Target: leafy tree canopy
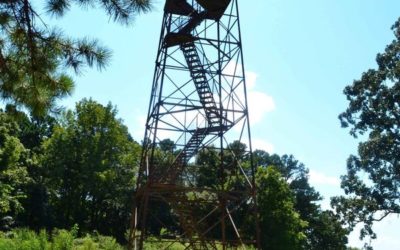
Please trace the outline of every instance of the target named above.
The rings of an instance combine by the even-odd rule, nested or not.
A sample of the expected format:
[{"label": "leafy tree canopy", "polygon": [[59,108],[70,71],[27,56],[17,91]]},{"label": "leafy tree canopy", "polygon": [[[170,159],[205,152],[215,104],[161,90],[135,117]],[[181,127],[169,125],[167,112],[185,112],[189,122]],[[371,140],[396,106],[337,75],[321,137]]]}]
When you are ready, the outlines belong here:
[{"label": "leafy tree canopy", "polygon": [[347,195],[346,197],[337,197],[333,199],[333,203],[351,229],[359,222],[363,222],[365,226],[360,233],[362,238],[367,235],[376,237],[372,230],[372,225],[375,221],[379,221],[390,214],[400,214],[400,208],[400,75],[400,19],[392,26],[395,38],[386,48],[384,52],[377,55],[376,61],[379,66],[375,69],[370,69],[362,74],[361,78],[345,88],[344,92],[349,102],[348,109],[339,116],[343,127],[350,127],[350,134],[355,137],[362,136],[362,141],[358,147],[358,155],[351,155],[347,162],[347,174],[342,177],[342,187]]},{"label": "leafy tree canopy", "polygon": [[309,184],[308,175],[309,171],[304,164],[295,159],[293,155],[286,155],[280,156],[275,154],[271,155],[262,150],[257,150],[253,153],[256,166],[262,166],[265,168],[269,166],[273,166],[278,170],[289,187],[294,197],[294,205],[295,211],[300,215],[300,219],[308,223],[304,230],[307,239],[303,243],[303,249],[317,250],[315,249],[333,250],[346,249],[348,231],[344,229],[339,217],[335,214],[329,211],[324,211],[318,203],[322,198],[320,194]]},{"label": "leafy tree canopy", "polygon": [[22,211],[21,201],[25,198],[25,193],[23,192],[23,188],[29,180],[27,170],[27,166],[30,160],[29,156],[29,152],[20,141],[17,136],[20,129],[17,123],[6,113],[2,110],[0,110],[0,219],[7,215],[11,215],[13,217]]},{"label": "leafy tree canopy", "polygon": [[259,168],[257,174],[258,196],[257,196],[260,214],[260,221],[262,236],[262,248],[267,250],[294,249],[301,249],[306,239],[304,232],[307,222],[300,219],[300,215],[294,210],[294,200],[289,187],[277,169],[273,167],[266,168]]},{"label": "leafy tree canopy", "polygon": [[50,195],[50,202],[55,212],[56,226],[67,228],[77,223],[81,229],[86,230],[96,229],[103,233],[116,236],[120,239],[123,239],[128,226],[131,202],[134,187],[135,175],[139,159],[140,147],[130,136],[127,129],[116,116],[116,110],[111,104],[104,106],[91,100],[83,100],[76,105],[76,110],[67,112],[64,120],[60,125],[55,127],[53,135],[44,143],[44,154],[42,163],[46,171],[46,186]]},{"label": "leafy tree canopy", "polygon": [[[45,23],[40,15],[44,10],[37,10],[30,0],[5,0],[0,2],[0,98],[6,101],[26,108],[35,115],[43,115],[49,110],[54,109],[56,100],[70,94],[74,86],[72,79],[66,72],[68,68],[72,68],[78,74],[84,66],[96,66],[101,70],[106,66],[111,55],[110,50],[101,45],[98,40],[80,39],[74,39],[64,35],[62,31]],[[150,9],[150,0],[105,0],[101,1],[91,0],[44,0],[48,14],[58,17],[63,16],[70,8],[73,3],[85,8],[90,8],[98,6],[104,9],[107,14],[116,21],[126,24],[131,23],[135,14]]]}]

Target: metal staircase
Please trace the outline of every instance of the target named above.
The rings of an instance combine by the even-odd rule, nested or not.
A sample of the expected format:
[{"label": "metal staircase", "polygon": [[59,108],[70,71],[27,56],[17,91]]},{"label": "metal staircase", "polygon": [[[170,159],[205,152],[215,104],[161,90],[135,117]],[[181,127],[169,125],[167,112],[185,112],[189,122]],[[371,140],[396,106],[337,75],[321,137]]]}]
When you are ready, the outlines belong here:
[{"label": "metal staircase", "polygon": [[200,147],[200,146],[207,135],[208,133],[207,129],[201,128],[199,128],[194,132],[189,140],[186,144],[182,151],[179,153],[174,162],[170,167],[167,172],[165,183],[175,183],[177,182],[177,178],[182,174],[187,163],[198,151]]},{"label": "metal staircase", "polygon": [[214,127],[219,125],[220,121],[220,114],[212,92],[207,79],[204,68],[202,64],[198,53],[195,45],[192,41],[179,46],[183,53],[188,66],[189,70],[199,96],[200,100],[205,112],[209,126],[210,127]]},{"label": "metal staircase", "polygon": [[180,153],[176,159],[176,164],[182,165],[186,163],[189,159],[197,153],[198,147],[202,142],[206,136],[207,134],[207,130],[205,129],[197,129],[192,136],[185,146],[181,153]]},{"label": "metal staircase", "polygon": [[[199,100],[203,108],[207,122],[207,128],[198,128],[192,135],[181,152],[177,157],[168,172],[166,182],[173,183],[183,171],[187,163],[197,152],[206,136],[212,131],[224,132],[230,128],[222,125],[226,120],[222,114],[220,109],[217,104],[207,78],[206,71],[202,63],[194,41],[195,39],[191,34],[193,30],[212,14],[213,18],[220,18],[230,2],[229,0],[221,1],[215,6],[206,1],[198,1],[198,6],[195,8],[183,0],[168,0],[166,7],[171,13],[187,16],[191,18],[175,33],[167,34],[167,47],[177,45],[180,47],[186,62],[192,79],[199,97]],[[203,9],[200,13],[196,11],[200,5]],[[192,39],[187,40],[188,34]]]}]

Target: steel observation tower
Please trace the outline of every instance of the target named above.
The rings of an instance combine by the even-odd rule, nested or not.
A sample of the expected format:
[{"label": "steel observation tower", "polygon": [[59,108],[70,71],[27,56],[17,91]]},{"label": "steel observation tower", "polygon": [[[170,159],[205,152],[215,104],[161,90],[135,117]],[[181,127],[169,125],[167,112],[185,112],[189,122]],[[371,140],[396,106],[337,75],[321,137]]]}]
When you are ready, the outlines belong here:
[{"label": "steel observation tower", "polygon": [[156,61],[140,166],[138,173],[129,245],[131,249],[144,249],[144,242],[165,242],[165,249],[171,248],[179,243],[186,249],[245,249],[250,246],[260,249],[258,214],[256,201],[255,168],[252,157],[251,139],[245,76],[239,18],[238,0],[166,0],[159,44]]}]

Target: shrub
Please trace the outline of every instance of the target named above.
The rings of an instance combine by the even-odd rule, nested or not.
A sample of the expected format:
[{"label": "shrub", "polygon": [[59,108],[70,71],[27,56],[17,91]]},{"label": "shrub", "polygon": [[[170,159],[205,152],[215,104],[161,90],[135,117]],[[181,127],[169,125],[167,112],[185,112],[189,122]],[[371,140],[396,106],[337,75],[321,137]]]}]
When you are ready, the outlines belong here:
[{"label": "shrub", "polygon": [[55,229],[50,238],[46,231],[42,229],[39,233],[26,229],[16,229],[10,232],[4,233],[0,231],[0,250],[124,250],[124,248],[118,244],[114,238],[100,235],[87,235],[83,238],[77,238],[77,228],[73,228],[71,231]]},{"label": "shrub", "polygon": [[53,235],[52,250],[71,250],[73,249],[74,241],[74,234],[66,230],[55,230],[53,233]]}]

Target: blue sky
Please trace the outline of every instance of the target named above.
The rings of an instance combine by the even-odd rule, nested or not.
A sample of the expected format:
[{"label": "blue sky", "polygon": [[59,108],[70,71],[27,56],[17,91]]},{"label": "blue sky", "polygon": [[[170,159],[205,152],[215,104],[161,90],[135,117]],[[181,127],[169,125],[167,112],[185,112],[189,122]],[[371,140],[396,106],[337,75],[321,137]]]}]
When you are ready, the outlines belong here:
[{"label": "blue sky", "polygon": [[[348,155],[356,152],[357,142],[349,135],[347,130],[341,128],[337,116],[346,109],[347,103],[342,91],[344,87],[360,77],[362,72],[376,65],[375,58],[394,37],[390,28],[399,16],[400,1],[396,0],[308,0],[304,1],[292,0],[239,0],[245,66],[252,93],[260,98],[261,107],[250,107],[251,118],[257,122],[253,123],[252,130],[255,147],[279,154],[292,154],[310,169],[310,181],[326,199],[322,205],[328,206],[330,196],[342,193],[339,186],[339,177],[345,173],[345,166]],[[99,38],[102,43],[113,50],[113,57],[110,65],[104,72],[88,69],[83,75],[74,77],[76,82],[76,89],[72,96],[62,101],[62,105],[72,108],[75,102],[85,97],[89,97],[104,104],[110,102],[118,107],[119,117],[123,119],[136,141],[143,139],[144,119],[147,111],[162,16],[163,0],[155,0],[153,12],[138,16],[133,26],[125,27],[113,23],[99,10],[81,11],[74,7],[62,20],[50,19],[50,22],[61,27],[65,32],[73,37]],[[375,249],[388,250],[400,249],[400,241],[396,233],[400,225],[400,219],[392,216],[376,226],[379,239],[374,243]],[[358,234],[354,232],[350,239],[351,246],[363,245],[357,240]]]}]

